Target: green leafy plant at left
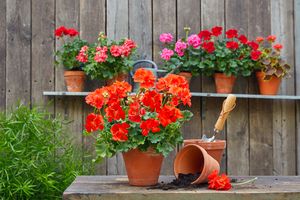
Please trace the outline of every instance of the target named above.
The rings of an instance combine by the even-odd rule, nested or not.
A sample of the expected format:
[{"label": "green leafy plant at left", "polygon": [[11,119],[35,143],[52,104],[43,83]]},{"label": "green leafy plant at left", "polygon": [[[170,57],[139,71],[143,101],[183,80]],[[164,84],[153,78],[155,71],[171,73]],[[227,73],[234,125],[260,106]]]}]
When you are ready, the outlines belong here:
[{"label": "green leafy plant at left", "polygon": [[10,113],[5,114],[1,112],[0,116],[0,199],[61,199],[62,193],[66,188],[74,179],[78,175],[83,173],[82,168],[82,157],[72,145],[70,140],[66,136],[67,134],[63,127],[63,122],[58,118],[51,118],[50,114],[35,107],[31,109],[24,105],[20,105]]}]

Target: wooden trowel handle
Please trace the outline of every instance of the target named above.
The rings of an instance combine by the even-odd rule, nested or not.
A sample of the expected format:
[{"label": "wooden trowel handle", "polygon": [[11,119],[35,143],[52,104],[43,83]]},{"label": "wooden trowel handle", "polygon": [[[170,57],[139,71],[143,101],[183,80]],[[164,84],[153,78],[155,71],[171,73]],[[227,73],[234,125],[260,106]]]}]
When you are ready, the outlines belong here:
[{"label": "wooden trowel handle", "polygon": [[223,103],[222,110],[217,121],[215,125],[215,127],[214,131],[217,132],[221,131],[223,129],[226,119],[227,119],[230,112],[231,111],[233,110],[236,104],[236,96],[231,94],[229,94],[226,99],[225,99]]}]

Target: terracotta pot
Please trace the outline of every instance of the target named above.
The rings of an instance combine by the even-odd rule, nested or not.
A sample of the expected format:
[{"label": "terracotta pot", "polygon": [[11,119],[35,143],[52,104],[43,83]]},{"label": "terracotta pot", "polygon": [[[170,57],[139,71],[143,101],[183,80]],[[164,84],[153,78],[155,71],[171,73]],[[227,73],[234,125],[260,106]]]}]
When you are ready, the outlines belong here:
[{"label": "terracotta pot", "polygon": [[126,74],[124,73],[120,74],[119,74],[111,79],[110,79],[106,81],[106,85],[109,85],[107,86],[111,85],[116,81],[127,81],[128,76],[127,72]]},{"label": "terracotta pot", "polygon": [[86,76],[84,72],[82,71],[73,71],[69,70],[71,71],[64,71],[64,76],[65,82],[67,89],[68,92],[82,92],[84,88],[84,85]]},{"label": "terracotta pot", "polygon": [[127,152],[123,152],[123,157],[130,185],[139,186],[147,186],[156,185],[158,181],[159,176],[162,163],[163,159],[164,158],[162,154],[157,154],[154,149],[150,148],[145,152],[141,152],[141,151],[137,149],[133,149]]},{"label": "terracotta pot", "polygon": [[193,75],[189,72],[179,72],[178,76],[179,75],[185,77],[185,79],[186,79],[188,83],[190,83],[192,76]]},{"label": "terracotta pot", "polygon": [[220,166],[218,162],[205,151],[205,149],[198,145],[191,144],[184,146],[177,154],[174,163],[174,173],[177,178],[178,178],[178,174],[181,173],[186,174],[191,173],[193,174],[200,173],[199,177],[191,184],[197,184],[204,183],[208,181],[207,179],[208,175],[212,173],[212,171],[216,170],[218,171],[220,170]]},{"label": "terracotta pot", "polygon": [[193,144],[198,145],[205,149],[209,155],[213,157],[220,165],[221,163],[221,162],[224,150],[226,147],[226,141],[224,140],[216,140],[213,142],[206,142],[200,139],[187,139],[189,140],[184,140],[184,146],[186,145]]},{"label": "terracotta pot", "polygon": [[232,93],[233,88],[236,78],[235,76],[227,76],[223,73],[215,73],[214,75],[216,88],[216,92],[218,93],[222,93],[227,94]]},{"label": "terracotta pot", "polygon": [[256,75],[258,82],[260,93],[260,94],[267,95],[276,95],[278,92],[281,81],[281,78],[277,78],[279,77],[273,75],[271,79],[269,80],[264,80],[264,72],[256,72]]}]

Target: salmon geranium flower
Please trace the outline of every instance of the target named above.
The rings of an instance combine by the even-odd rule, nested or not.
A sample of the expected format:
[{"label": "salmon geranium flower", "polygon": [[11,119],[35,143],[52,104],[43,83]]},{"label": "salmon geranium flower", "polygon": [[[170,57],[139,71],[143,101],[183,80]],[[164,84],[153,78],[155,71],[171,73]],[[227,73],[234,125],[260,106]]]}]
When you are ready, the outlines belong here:
[{"label": "salmon geranium flower", "polygon": [[143,68],[139,68],[135,73],[133,77],[134,81],[140,83],[140,87],[143,88],[148,88],[146,89],[153,87],[155,83],[156,78],[155,77],[153,73],[149,70]]}]

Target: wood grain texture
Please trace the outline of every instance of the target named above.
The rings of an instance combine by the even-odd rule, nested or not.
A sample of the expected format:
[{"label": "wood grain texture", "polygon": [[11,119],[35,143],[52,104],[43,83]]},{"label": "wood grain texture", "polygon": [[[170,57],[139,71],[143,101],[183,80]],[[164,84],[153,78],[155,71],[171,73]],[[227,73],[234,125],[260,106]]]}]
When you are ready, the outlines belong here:
[{"label": "wood grain texture", "polygon": [[139,53],[138,59],[148,59],[152,60],[152,11],[151,0],[130,0],[129,3],[129,37],[135,41],[138,45],[138,55]]},{"label": "wood grain texture", "polygon": [[6,9],[7,13],[6,18],[6,27],[7,25],[6,34],[6,90],[6,107],[8,108],[11,106],[16,104],[19,100],[24,103],[30,103],[30,89],[31,51],[31,15],[27,14],[31,12],[31,2],[26,0],[6,0]]},{"label": "wood grain texture", "polygon": [[6,1],[1,1],[0,4],[0,19],[4,20],[0,23],[0,111],[5,111],[6,105]]},{"label": "wood grain texture", "polygon": [[[294,13],[295,41],[295,75],[296,95],[300,95],[300,79],[299,81],[300,73],[300,0],[294,0]],[[297,101],[296,116],[296,126],[297,142],[296,140],[297,148],[296,152],[297,158],[297,174],[300,175],[300,127],[300,101]]]},{"label": "wood grain texture", "polygon": [[[128,24],[129,20],[128,11],[128,0],[111,0],[107,1],[107,34],[109,38],[116,40],[130,36],[129,35],[129,29]],[[121,152],[115,156],[107,160],[107,174],[110,175],[126,174],[126,170]]]},{"label": "wood grain texture", "polygon": [[[224,0],[201,0],[201,21],[202,25],[201,29],[203,30],[210,29],[214,26],[220,26],[224,27],[225,23],[225,19]],[[202,98],[202,108],[201,112],[202,134],[212,136],[215,123],[221,111],[223,98],[216,98],[210,99]],[[202,92],[215,92],[215,85],[213,77],[202,76]],[[226,151],[225,149],[223,156],[221,164],[221,171],[226,173],[227,165],[227,160]],[[221,134],[217,135],[218,139],[226,139],[226,129],[225,127]]]},{"label": "wood grain texture", "polygon": [[[98,38],[99,32],[106,32],[106,17],[105,0],[90,0],[88,1],[80,1],[80,17],[79,15],[80,23],[80,37],[86,40],[90,43],[96,43]],[[95,155],[95,138],[88,136],[83,136],[83,146],[84,158],[83,156],[84,163],[84,167],[91,165],[92,159]],[[92,91],[102,86],[104,81],[96,80],[90,80],[87,76],[85,91]],[[107,170],[106,167],[106,161],[95,164],[94,172],[90,172],[96,174],[105,175]],[[83,125],[85,124],[85,119],[87,115],[93,111],[93,108],[85,103],[84,98],[80,98],[83,104]],[[82,129],[82,131],[84,130],[84,126]]]},{"label": "wood grain texture", "polygon": [[[291,115],[295,110],[295,102],[283,101],[277,101],[273,103],[273,158],[274,162],[273,171],[274,174],[290,175],[296,173],[296,156],[289,153],[290,152],[295,152],[296,148],[295,143],[296,136],[295,132],[295,115]],[[291,66],[294,66],[294,47],[293,40],[294,36],[293,19],[293,0],[271,0],[271,22],[272,34],[278,35],[277,42],[284,44],[282,55],[284,58]],[[286,78],[282,79],[281,88],[281,94],[295,94],[295,81],[294,77],[295,68],[292,67],[290,71],[291,78]]]},{"label": "wood grain texture", "polygon": [[[248,106],[248,99],[238,99],[236,104],[237,104],[230,117],[227,122],[227,158],[228,174],[233,175],[249,175],[249,133]],[[241,1],[239,0],[227,0],[226,3],[225,14],[226,12],[226,30],[233,28],[237,29],[240,34],[248,35],[248,24],[249,12],[248,7],[251,2],[248,0]],[[238,77],[235,84],[233,92],[236,93],[248,93],[248,79],[244,77]],[[238,151],[240,156],[236,156]],[[240,12],[243,13],[243,15],[240,15]],[[235,12],[238,10],[239,12]]]},{"label": "wood grain texture", "polygon": [[[32,67],[31,74],[31,90],[32,104],[45,105],[49,104],[47,97],[43,96],[43,91],[47,90],[54,91],[54,57],[55,41],[53,31],[55,28],[55,0],[44,0],[46,1],[33,0],[32,3],[32,52],[31,63]],[[48,106],[49,112],[54,113],[54,104]]]}]

